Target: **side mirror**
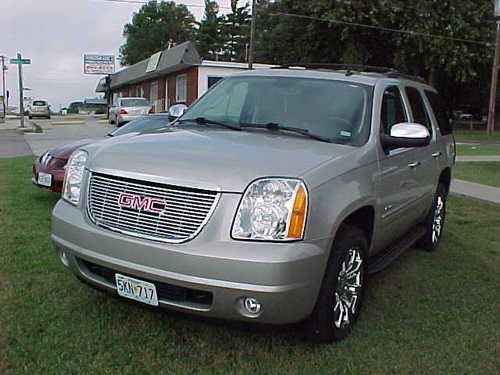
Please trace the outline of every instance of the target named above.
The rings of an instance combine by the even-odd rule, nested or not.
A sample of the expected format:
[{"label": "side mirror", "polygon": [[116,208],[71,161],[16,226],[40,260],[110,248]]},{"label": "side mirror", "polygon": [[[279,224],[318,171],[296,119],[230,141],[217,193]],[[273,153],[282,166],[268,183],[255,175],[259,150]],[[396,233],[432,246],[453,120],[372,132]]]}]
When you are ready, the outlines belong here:
[{"label": "side mirror", "polygon": [[177,104],[170,107],[168,113],[170,121],[174,121],[176,119],[180,117],[186,112],[187,108],[188,107],[184,104]]},{"label": "side mirror", "polygon": [[384,148],[389,150],[399,148],[422,147],[427,146],[430,142],[430,134],[427,128],[421,124],[411,123],[399,123],[391,127],[390,135],[382,134],[381,137],[382,144]]}]

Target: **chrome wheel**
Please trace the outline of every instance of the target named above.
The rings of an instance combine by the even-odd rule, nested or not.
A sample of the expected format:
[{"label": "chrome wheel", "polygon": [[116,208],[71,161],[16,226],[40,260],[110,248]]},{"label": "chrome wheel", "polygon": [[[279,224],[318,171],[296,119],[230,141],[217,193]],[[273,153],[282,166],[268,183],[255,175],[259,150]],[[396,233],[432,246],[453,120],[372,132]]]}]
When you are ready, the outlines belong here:
[{"label": "chrome wheel", "polygon": [[434,214],[432,226],[432,241],[435,245],[439,240],[441,235],[442,229],[442,225],[444,210],[444,201],[440,195],[438,195],[436,201],[436,205],[434,210]]},{"label": "chrome wheel", "polygon": [[337,286],[335,290],[334,323],[337,328],[344,328],[353,322],[359,303],[361,290],[363,283],[363,260],[361,254],[360,249],[356,248],[349,249],[345,258],[342,263],[340,271],[337,280]]}]

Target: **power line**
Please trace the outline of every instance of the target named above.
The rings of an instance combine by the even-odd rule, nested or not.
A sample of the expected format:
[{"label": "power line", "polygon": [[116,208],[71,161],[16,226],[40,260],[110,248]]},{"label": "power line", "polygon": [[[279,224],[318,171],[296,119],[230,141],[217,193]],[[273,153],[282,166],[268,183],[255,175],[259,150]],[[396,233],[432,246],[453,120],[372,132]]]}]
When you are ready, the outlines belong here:
[{"label": "power line", "polygon": [[298,18],[307,19],[318,21],[345,25],[365,28],[388,32],[395,32],[408,35],[426,37],[430,38],[434,38],[451,41],[478,45],[490,47],[491,43],[486,42],[482,41],[451,37],[437,34],[425,33],[408,30],[404,30],[385,27],[372,25],[353,22],[344,21],[333,19],[329,19],[305,15],[281,12],[272,12],[267,14],[271,16],[286,16]]}]

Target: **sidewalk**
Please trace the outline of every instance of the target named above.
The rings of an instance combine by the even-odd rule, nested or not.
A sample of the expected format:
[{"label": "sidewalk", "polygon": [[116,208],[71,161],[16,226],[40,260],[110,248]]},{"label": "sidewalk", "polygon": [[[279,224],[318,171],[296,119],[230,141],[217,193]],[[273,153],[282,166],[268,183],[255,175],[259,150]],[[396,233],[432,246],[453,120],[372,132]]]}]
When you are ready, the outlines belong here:
[{"label": "sidewalk", "polygon": [[451,185],[450,191],[452,194],[476,199],[490,203],[500,205],[500,188],[492,187],[476,183],[455,179],[453,179]]},{"label": "sidewalk", "polygon": [[483,156],[457,156],[456,158],[456,162],[500,162],[500,155],[487,155]]}]

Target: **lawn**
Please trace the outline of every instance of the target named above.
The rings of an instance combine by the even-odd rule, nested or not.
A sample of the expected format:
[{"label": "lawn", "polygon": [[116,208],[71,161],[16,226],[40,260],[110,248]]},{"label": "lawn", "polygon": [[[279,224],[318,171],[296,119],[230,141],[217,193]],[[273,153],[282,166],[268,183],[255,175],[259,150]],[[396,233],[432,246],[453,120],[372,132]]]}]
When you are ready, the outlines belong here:
[{"label": "lawn", "polygon": [[457,142],[476,142],[480,141],[493,142],[500,142],[500,131],[495,131],[493,136],[487,136],[485,131],[474,131],[460,130],[454,132],[454,137]]},{"label": "lawn", "polygon": [[260,374],[405,373],[473,373],[498,374],[500,367],[500,226],[499,207],[459,198],[450,198],[448,220],[441,248],[435,253],[427,253],[416,249],[406,252],[388,269],[372,277],[359,323],[349,339],[335,345],[314,346],[302,340],[296,326],[279,328],[259,327],[202,319],[150,309],[102,294],[83,285],[60,264],[49,239],[51,209],[57,198],[53,193],[30,185],[30,158],[0,159],[0,374],[44,374],[48,373],[115,374],[177,373],[182,374]]},{"label": "lawn", "polygon": [[457,147],[457,155],[460,156],[475,156],[475,155],[479,156],[490,155],[500,155],[500,145],[496,146],[490,145],[470,145],[459,144]]},{"label": "lawn", "polygon": [[453,169],[453,177],[459,179],[469,181],[500,188],[500,162],[458,162]]}]

